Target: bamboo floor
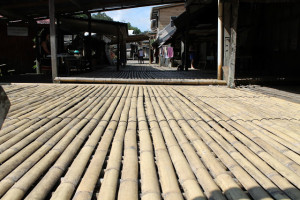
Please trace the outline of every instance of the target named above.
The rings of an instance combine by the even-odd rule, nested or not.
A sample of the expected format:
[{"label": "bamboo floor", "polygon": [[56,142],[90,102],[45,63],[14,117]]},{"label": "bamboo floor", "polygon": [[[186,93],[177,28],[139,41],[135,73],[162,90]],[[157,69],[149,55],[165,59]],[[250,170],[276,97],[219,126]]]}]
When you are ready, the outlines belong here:
[{"label": "bamboo floor", "polygon": [[289,101],[297,103],[300,103],[300,85],[291,87],[290,85],[286,86],[277,86],[269,87],[257,85],[253,85],[249,86],[245,86],[240,88],[244,90],[249,90],[257,92],[271,96],[283,99]]},{"label": "bamboo floor", "polygon": [[220,86],[101,85],[51,84],[13,84],[3,86],[11,102],[12,106],[0,132],[0,198],[4,200],[25,199],[71,199],[132,200],[136,199],[149,200],[163,199],[167,200],[234,199],[300,199],[300,104],[273,97],[253,91],[235,90]]},{"label": "bamboo floor", "polygon": [[96,69],[90,72],[75,74],[70,77],[66,77],[60,76],[55,79],[56,82],[73,83],[100,83],[105,84],[109,83],[116,84],[155,84],[174,85],[178,85],[182,84],[187,85],[226,85],[226,82],[221,80],[216,80],[216,72],[199,70],[200,69],[190,69],[187,71],[179,71],[174,67],[161,67],[156,64],[149,64],[149,61],[147,61],[143,64],[138,64],[136,60],[128,60],[127,66],[121,67],[119,71],[116,71],[116,66],[107,66],[100,69]]}]

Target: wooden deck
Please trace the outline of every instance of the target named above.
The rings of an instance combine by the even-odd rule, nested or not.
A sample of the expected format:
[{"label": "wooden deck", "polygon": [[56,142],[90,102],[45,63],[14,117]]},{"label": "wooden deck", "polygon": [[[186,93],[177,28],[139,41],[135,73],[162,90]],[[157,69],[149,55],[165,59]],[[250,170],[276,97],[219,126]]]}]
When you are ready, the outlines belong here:
[{"label": "wooden deck", "polygon": [[135,199],[150,200],[163,199],[168,200],[193,199],[300,199],[300,104],[273,97],[253,91],[235,90],[220,86],[158,86],[116,85],[98,85],[14,84],[3,86],[10,99],[12,106],[0,134],[0,196],[3,200],[24,199],[72,199],[131,200]]}]

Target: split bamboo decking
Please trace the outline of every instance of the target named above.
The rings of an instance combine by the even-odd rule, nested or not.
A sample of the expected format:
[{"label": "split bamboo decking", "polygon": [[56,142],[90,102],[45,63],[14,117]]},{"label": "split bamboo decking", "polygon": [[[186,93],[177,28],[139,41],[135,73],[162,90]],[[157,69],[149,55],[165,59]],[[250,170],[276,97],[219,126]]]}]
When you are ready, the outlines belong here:
[{"label": "split bamboo decking", "polygon": [[137,199],[148,200],[216,199],[220,200],[231,199],[300,199],[300,104],[258,93],[254,91],[235,90],[218,86],[166,86],[99,85],[12,84],[3,86],[10,99],[12,106],[0,134],[0,198],[4,200],[27,199],[52,199],[62,200],[66,199],[133,200]]}]

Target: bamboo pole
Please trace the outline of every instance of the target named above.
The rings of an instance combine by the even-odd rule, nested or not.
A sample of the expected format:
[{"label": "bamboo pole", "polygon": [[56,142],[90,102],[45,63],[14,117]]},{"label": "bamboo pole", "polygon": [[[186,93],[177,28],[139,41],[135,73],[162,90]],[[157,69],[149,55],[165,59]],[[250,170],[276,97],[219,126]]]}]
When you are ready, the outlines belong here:
[{"label": "bamboo pole", "polygon": [[38,199],[43,199],[52,188],[59,179],[64,171],[65,171],[72,161],[80,147],[93,130],[100,130],[104,128],[100,126],[109,124],[107,119],[111,113],[109,112],[106,116],[106,112],[112,105],[115,109],[117,103],[121,97],[121,96],[124,91],[124,87],[114,87],[114,93],[108,97],[101,109],[97,111],[96,116],[93,117],[94,121],[85,120],[90,123],[88,123],[73,140],[65,150],[64,150],[62,154],[53,166],[38,184],[31,192],[27,197],[29,199],[33,198]]},{"label": "bamboo pole", "polygon": [[[96,106],[94,107],[90,107],[92,108],[88,114],[84,119],[85,113],[80,113],[81,111],[79,110],[80,115],[81,119],[82,119],[80,123],[79,123],[73,127],[71,125],[71,129],[61,141],[55,145],[55,147],[40,161],[24,176],[20,180],[24,193],[18,195],[24,195],[25,191],[29,189],[34,181],[38,179],[41,174],[52,165],[52,164],[63,152],[65,148],[69,145],[72,140],[78,133],[85,124],[89,121],[90,121],[85,127],[82,131],[88,131],[92,129],[97,125],[97,120],[93,119],[97,117],[97,112],[99,116],[99,108],[106,102],[107,98],[103,95],[103,100],[100,96],[101,102]],[[47,194],[42,193],[45,195]]]},{"label": "bamboo pole", "polygon": [[136,138],[137,128],[137,116],[136,118],[137,110],[137,105],[138,87],[134,87],[134,91],[133,92],[131,101],[132,103],[130,107],[129,114],[129,119],[125,135],[124,142],[124,152],[123,167],[121,173],[121,181],[118,193],[118,200],[127,199],[138,199],[138,167],[137,144]]},{"label": "bamboo pole", "polygon": [[[101,172],[108,151],[111,144],[113,134],[104,134],[103,138],[102,138],[88,167],[76,191],[75,195],[73,199],[76,200],[91,199]],[[114,142],[112,143],[116,145],[112,147],[112,148],[116,146],[117,142],[115,141],[117,138],[119,142],[122,140],[119,140],[122,136],[125,133],[128,119],[128,113],[130,106],[131,99],[130,97],[132,94],[132,87],[131,87],[128,92],[126,101],[121,114],[120,118],[118,122],[118,126],[114,135]]]},{"label": "bamboo pole", "polygon": [[[74,119],[66,126],[47,142],[36,152],[32,155],[11,173],[4,179],[0,182],[0,186],[2,184],[0,191],[1,197],[7,189],[25,173],[44,155],[59,141],[64,137],[61,142],[60,147],[61,151],[66,147],[62,147],[67,144],[73,139],[80,128],[86,124],[88,119],[91,119],[93,112],[94,114],[101,105],[100,98],[90,102],[91,106],[87,109],[83,108],[84,110],[79,109],[75,112],[72,113],[72,116],[78,116]],[[42,168],[38,168],[39,170],[33,172],[38,174],[38,172]],[[29,179],[33,179],[32,176],[29,176]],[[41,139],[36,140],[41,142]],[[84,119],[85,116],[87,119]],[[4,188],[3,183],[5,186]]]},{"label": "bamboo pole", "polygon": [[[174,113],[173,111],[174,118],[178,120],[180,120],[180,125],[182,129],[185,133],[189,139],[191,141],[195,141],[199,143],[201,143],[199,139],[196,139],[198,136],[196,132],[192,129],[191,128],[186,122],[181,119],[183,119],[178,112]],[[220,166],[219,170],[216,166],[218,166],[217,162],[215,162],[215,163],[211,168],[210,170],[215,172],[215,177],[217,182],[220,186],[222,189],[222,175],[225,173],[223,168]],[[228,193],[227,195],[230,196],[232,196],[236,198],[239,196],[241,196],[238,198],[247,198],[247,197],[243,192],[236,189],[233,191],[232,192],[230,188],[236,187],[234,181],[232,180],[231,187],[230,187],[226,190],[224,190],[225,194]],[[208,147],[212,148],[211,146],[212,140],[210,144],[209,142],[209,146],[209,147],[205,145],[206,144],[202,144],[201,147],[202,148],[201,152],[207,152],[205,153],[206,155],[208,151]],[[213,160],[212,154],[210,157],[210,161],[207,160],[206,162],[210,162],[211,165],[213,162],[212,158]],[[197,149],[197,144],[194,144],[194,146],[199,152],[201,151]],[[230,179],[229,179],[225,182],[229,182],[227,183],[230,184]],[[205,161],[204,157],[203,160]],[[217,179],[220,178],[220,180]]]},{"label": "bamboo pole", "polygon": [[[116,194],[118,186],[120,170],[122,160],[123,140],[124,142],[125,133],[128,129],[127,124],[129,120],[129,116],[124,116],[123,114],[122,118],[127,121],[120,121],[123,122],[119,124],[118,130],[112,144],[111,150],[104,176],[97,199],[106,200],[111,200],[116,199]],[[124,114],[128,113],[131,108],[133,105],[132,101],[133,89],[132,87],[131,90],[128,96],[131,102],[130,103],[130,107],[126,107],[130,109],[125,109],[125,110]],[[128,104],[129,102],[127,102],[127,106]]]},{"label": "bamboo pole", "polygon": [[[49,111],[51,113],[55,107],[56,106],[63,106],[67,104],[68,102],[72,102],[72,100],[76,95],[75,94],[71,95],[65,99],[66,98],[61,98],[53,102],[46,102],[48,103],[44,105],[44,104],[37,109],[31,112],[21,115],[15,119],[10,120],[7,124],[6,122],[6,126],[12,125],[11,129],[10,131],[15,129],[16,126],[19,126],[24,124],[30,120],[35,118],[39,118],[40,119],[49,115]],[[86,89],[82,89],[76,92],[78,95],[81,91],[83,93],[85,90]],[[78,101],[82,100],[80,99],[76,100]],[[15,123],[18,122],[17,124]]]},{"label": "bamboo pole", "polygon": [[[200,109],[192,105],[192,103],[188,101],[184,97],[182,102],[178,99],[168,98],[173,102],[177,102],[173,105],[180,108],[181,106],[181,110],[184,117],[192,127],[200,126],[229,153],[231,157],[238,161],[239,165],[241,166],[253,177],[263,186],[265,190],[269,192],[274,198],[278,199],[287,198],[283,193],[283,192],[278,189],[276,185],[275,185],[265,176],[258,170],[256,165],[252,165],[247,159],[242,155],[247,155],[247,151],[246,153],[244,149],[240,154],[230,145],[233,143],[240,143],[236,141],[229,143],[221,137],[222,134],[225,138],[232,137],[228,132],[224,131],[222,127],[218,126],[218,124],[213,122],[211,118],[208,118],[206,123],[202,121],[200,117],[196,114],[202,112]],[[172,92],[172,96],[178,98],[175,93]],[[193,120],[188,120],[191,116]],[[177,105],[180,101],[181,105]],[[242,148],[237,148],[238,151]],[[287,186],[291,186],[289,183]],[[237,179],[240,180],[240,178]]]},{"label": "bamboo pole", "polygon": [[[37,127],[38,129],[31,134],[29,133],[32,133],[32,129],[28,128],[26,132],[22,132],[22,134],[19,133],[18,135],[11,139],[1,145],[0,146],[0,151],[4,151],[1,155],[1,159],[0,161],[2,162],[10,157],[16,153],[25,146],[32,141],[43,134],[46,131],[54,133],[53,130],[58,129],[66,125],[70,120],[70,119],[71,118],[62,120],[62,118],[60,117],[54,117],[58,115],[57,114],[61,113],[68,108],[69,108],[75,105],[79,100],[75,100],[74,102],[70,102],[70,103],[61,108],[59,108],[50,115],[48,120],[45,120],[49,122],[42,127],[43,128]],[[71,112],[73,112],[72,110],[71,108]],[[45,121],[44,119],[43,124]],[[94,91],[89,91],[92,92]]]},{"label": "bamboo pole", "polygon": [[[188,163],[177,142],[177,141],[172,132],[171,127],[174,129],[174,123],[172,123],[174,119],[170,116],[166,114],[167,110],[163,108],[167,107],[161,107],[159,99],[155,100],[154,96],[158,96],[154,88],[150,88],[152,89],[148,91],[151,97],[151,101],[156,114],[156,118],[162,131],[170,156],[175,168],[179,178],[179,181],[183,188],[185,195],[187,199],[206,199],[193,173],[191,168]],[[164,117],[164,113],[167,117],[171,117],[169,119]]]},{"label": "bamboo pole", "polygon": [[140,141],[140,147],[139,145],[140,153],[140,163],[141,185],[141,193],[142,191],[141,198],[143,200],[160,200],[161,198],[158,178],[155,166],[154,154],[149,130],[145,113],[145,109],[143,101],[144,101],[144,95],[143,88],[139,86],[139,92],[137,106],[138,129],[138,133]]},{"label": "bamboo pole", "polygon": [[180,84],[189,85],[226,85],[226,81],[213,79],[125,79],[109,78],[111,79],[105,78],[83,78],[75,77],[77,78],[71,77],[58,77],[54,80],[68,83],[104,83],[121,84],[125,83],[126,84],[156,84],[175,85]]},{"label": "bamboo pole", "polygon": [[129,117],[127,129],[125,134],[124,143],[124,150],[123,167],[121,173],[121,180],[118,193],[118,200],[134,199],[138,200],[138,167],[137,144],[137,139],[136,141],[137,133],[137,105],[138,87],[134,87],[134,91],[133,92],[131,101],[132,103],[129,112]]},{"label": "bamboo pole", "polygon": [[[171,109],[169,112],[169,110],[162,100],[161,96],[161,92],[162,91],[158,90],[156,92],[157,99],[161,107],[162,108],[167,119],[179,144],[183,151],[193,171],[194,172],[206,195],[209,199],[225,199],[217,185],[215,183],[213,179],[201,161],[199,157],[192,146],[189,142],[180,128],[180,123],[178,124],[175,120],[174,122],[173,113]],[[159,94],[158,96],[157,94],[158,92]]]},{"label": "bamboo pole", "polygon": [[150,96],[146,88],[144,88],[145,101],[146,105],[146,115],[148,119],[151,130],[151,134],[153,142],[155,153],[160,182],[163,194],[163,198],[166,200],[179,200],[183,199],[177,180],[176,175],[164,141],[159,125],[156,119],[154,110],[150,100]]},{"label": "bamboo pole", "polygon": [[[275,172],[277,171],[290,181],[298,187],[298,176],[290,170],[289,170],[279,162],[277,161],[270,155],[254,144],[251,140],[247,138],[234,128],[237,128],[230,125],[230,119],[223,114],[219,112],[217,112],[221,120],[218,121],[218,123],[228,130],[228,131],[247,146],[250,150],[250,151],[243,147],[240,143],[235,141],[231,139],[229,140],[236,148],[243,149],[244,153],[251,158],[253,158],[249,160],[257,166],[261,166],[258,168],[261,170],[275,183],[288,195],[293,198],[299,195],[297,189],[293,190],[287,188],[295,188],[283,178],[282,178]],[[200,100],[191,96],[192,95],[185,94],[185,97],[190,99],[200,108],[193,106],[192,108],[198,111],[202,111],[198,108],[208,111],[204,106],[199,105]],[[210,121],[210,118],[205,118],[201,117],[205,121]],[[276,171],[275,171],[267,165],[263,162],[265,162],[274,168]],[[184,97],[178,96],[182,99]],[[272,176],[268,175],[272,173]],[[248,151],[245,153],[246,149]],[[191,105],[193,104],[188,104]]]},{"label": "bamboo pole", "polygon": [[[116,101],[113,102],[102,119],[102,120],[98,126],[100,128],[96,128],[90,136],[88,140],[82,148],[65,175],[60,184],[50,199],[56,200],[54,199],[71,199],[73,193],[78,183],[92,154],[102,134],[104,134],[103,139],[108,135],[111,139],[113,136],[116,128],[128,93],[128,89],[126,89],[123,94],[121,98],[120,102]],[[110,121],[108,125],[106,124]]]}]

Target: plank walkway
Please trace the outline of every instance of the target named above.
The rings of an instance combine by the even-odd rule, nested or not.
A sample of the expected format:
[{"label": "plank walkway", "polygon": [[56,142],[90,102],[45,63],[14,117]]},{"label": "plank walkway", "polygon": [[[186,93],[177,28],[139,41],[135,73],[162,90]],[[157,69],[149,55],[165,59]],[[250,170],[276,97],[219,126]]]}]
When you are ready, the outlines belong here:
[{"label": "plank walkway", "polygon": [[26,199],[102,199],[150,200],[161,199],[172,200],[189,199],[193,200],[210,199],[300,199],[300,104],[273,97],[253,91],[235,90],[220,86],[175,86],[97,85],[13,84],[3,86],[10,99],[12,106],[0,134],[0,196],[3,200]]}]

